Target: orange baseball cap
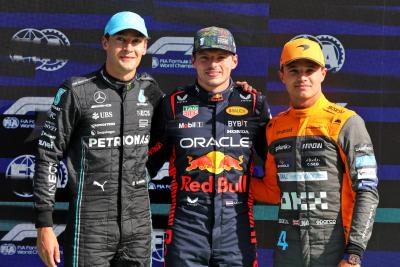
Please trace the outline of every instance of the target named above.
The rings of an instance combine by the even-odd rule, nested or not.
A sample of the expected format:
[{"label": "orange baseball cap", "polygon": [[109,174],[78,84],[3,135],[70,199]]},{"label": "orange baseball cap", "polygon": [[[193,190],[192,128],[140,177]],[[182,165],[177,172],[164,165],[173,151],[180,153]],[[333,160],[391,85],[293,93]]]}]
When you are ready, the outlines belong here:
[{"label": "orange baseball cap", "polygon": [[325,60],[322,50],[320,46],[317,42],[304,38],[299,38],[290,41],[285,44],[283,48],[280,60],[280,67],[298,59],[307,59],[312,61],[325,68]]}]

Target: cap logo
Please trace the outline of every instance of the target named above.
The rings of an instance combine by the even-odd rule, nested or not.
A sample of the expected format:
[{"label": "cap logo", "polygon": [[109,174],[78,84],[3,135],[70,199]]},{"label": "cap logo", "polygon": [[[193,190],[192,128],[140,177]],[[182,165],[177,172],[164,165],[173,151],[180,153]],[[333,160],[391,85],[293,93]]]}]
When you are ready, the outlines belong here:
[{"label": "cap logo", "polygon": [[204,38],[200,38],[199,42],[200,40],[200,46],[204,45]]},{"label": "cap logo", "polygon": [[299,49],[299,47],[303,48],[303,52],[304,51],[310,48],[310,46],[306,44],[301,45],[297,46]]},{"label": "cap logo", "polygon": [[218,39],[218,43],[221,44],[225,45],[229,45],[229,42],[227,38],[223,38],[219,37]]}]

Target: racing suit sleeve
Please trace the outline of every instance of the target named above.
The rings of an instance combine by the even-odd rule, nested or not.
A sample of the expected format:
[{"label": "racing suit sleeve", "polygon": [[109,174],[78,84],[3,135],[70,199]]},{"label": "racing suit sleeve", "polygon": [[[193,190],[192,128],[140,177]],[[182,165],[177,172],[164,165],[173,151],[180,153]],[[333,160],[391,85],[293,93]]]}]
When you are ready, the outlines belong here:
[{"label": "racing suit sleeve", "polygon": [[[256,201],[268,203],[272,204],[276,204],[280,203],[281,194],[277,179],[277,171],[274,158],[270,152],[267,148],[267,154],[265,164],[265,176],[261,179],[255,178],[253,177],[251,181],[251,188],[254,197]],[[268,132],[272,130],[273,126],[273,119],[268,124],[266,128],[266,133],[264,133],[268,142],[269,142],[268,137]]]},{"label": "racing suit sleeve", "polygon": [[[374,154],[372,143],[362,118],[358,114],[349,118],[341,130],[338,137],[338,142],[341,149],[342,158],[346,166],[346,170],[350,175],[351,188],[355,194],[355,201],[352,213],[348,215],[351,221],[351,225],[349,234],[347,247],[345,252],[349,254],[356,254],[362,257],[372,233],[373,225],[379,198],[377,187],[378,183],[377,172],[377,165]],[[346,203],[341,204],[346,205]]]},{"label": "racing suit sleeve", "polygon": [[272,155],[268,152],[267,159],[265,165],[265,176],[261,179],[255,178],[253,177],[251,181],[251,188],[254,197],[256,201],[268,203],[273,204],[280,204],[280,195],[281,195],[279,186],[277,180],[277,172],[274,160]]},{"label": "racing suit sleeve", "polygon": [[254,142],[254,146],[255,150],[260,158],[261,158],[264,163],[267,155],[267,144],[265,132],[266,130],[266,126],[270,120],[272,116],[271,115],[269,106],[267,101],[266,96],[263,95],[259,93],[258,92],[256,96],[257,98],[257,102],[260,107],[256,109],[256,112],[260,112],[260,117],[258,131],[255,135]]},{"label": "racing suit sleeve", "polygon": [[148,156],[148,160],[146,164],[146,167],[151,178],[155,177],[165,162],[168,161],[172,151],[171,145],[168,141],[167,130],[166,132],[167,124],[167,119],[166,115],[169,104],[168,105],[167,97],[164,96],[163,98],[156,107],[154,113],[152,120],[151,126],[149,146]]},{"label": "racing suit sleeve", "polygon": [[57,185],[59,167],[60,161],[63,157],[65,151],[67,150],[68,144],[79,115],[78,103],[68,83],[64,83],[59,89],[54,99],[54,101],[48,113],[48,117],[44,124],[38,143],[36,158],[33,189],[35,217],[35,224],[36,228],[43,227],[49,227],[53,225],[52,214],[55,202],[55,196]]}]

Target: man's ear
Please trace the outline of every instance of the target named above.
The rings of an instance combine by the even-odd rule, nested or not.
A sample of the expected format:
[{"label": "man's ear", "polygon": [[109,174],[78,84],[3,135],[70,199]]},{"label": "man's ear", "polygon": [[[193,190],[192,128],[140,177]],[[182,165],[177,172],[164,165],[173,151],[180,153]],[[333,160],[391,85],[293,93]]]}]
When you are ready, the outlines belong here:
[{"label": "man's ear", "polygon": [[284,71],[283,67],[278,71],[278,75],[280,79],[282,82],[283,83],[284,83],[283,76],[283,71]]},{"label": "man's ear", "polygon": [[323,67],[321,70],[322,75],[322,79],[321,82],[323,82],[327,74],[327,68]]},{"label": "man's ear", "polygon": [[191,60],[192,64],[193,66],[195,62],[195,54],[192,54]]},{"label": "man's ear", "polygon": [[146,55],[147,51],[148,39],[145,39],[144,42],[144,50],[143,55]]},{"label": "man's ear", "polygon": [[232,70],[236,68],[238,64],[238,56],[236,53],[234,56],[233,54],[232,60],[233,58]]},{"label": "man's ear", "polygon": [[107,38],[104,36],[102,36],[101,41],[102,46],[104,50],[107,50],[108,46],[108,38]]}]

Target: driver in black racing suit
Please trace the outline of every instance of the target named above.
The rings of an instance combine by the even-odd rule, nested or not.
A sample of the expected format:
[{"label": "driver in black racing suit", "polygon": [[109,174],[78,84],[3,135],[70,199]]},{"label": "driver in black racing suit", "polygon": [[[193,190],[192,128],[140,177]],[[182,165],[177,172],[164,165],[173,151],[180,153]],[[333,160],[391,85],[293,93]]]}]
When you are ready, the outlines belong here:
[{"label": "driver in black racing suit", "polygon": [[59,88],[39,139],[34,180],[34,196],[38,237],[37,243],[39,255],[47,266],[55,266],[60,260],[57,240],[52,229],[52,215],[55,199],[58,166],[61,159],[66,158],[68,162],[69,181],[68,185],[72,195],[69,208],[69,217],[65,237],[64,252],[65,266],[150,266],[151,246],[151,219],[145,167],[149,139],[150,125],[154,109],[163,95],[155,81],[149,75],[137,75],[136,69],[147,48],[147,32],[142,17],[132,12],[121,12],[114,15],[106,26],[102,44],[107,53],[105,66],[94,73],[81,77],[69,79]]}]

